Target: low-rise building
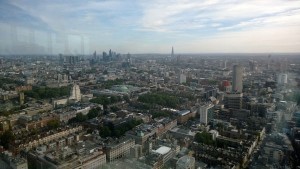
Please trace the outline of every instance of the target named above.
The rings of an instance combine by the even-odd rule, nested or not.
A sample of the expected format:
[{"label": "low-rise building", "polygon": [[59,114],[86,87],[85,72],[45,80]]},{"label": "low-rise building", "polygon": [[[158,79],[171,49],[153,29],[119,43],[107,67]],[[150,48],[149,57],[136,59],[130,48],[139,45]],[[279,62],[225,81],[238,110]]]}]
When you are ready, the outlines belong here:
[{"label": "low-rise building", "polygon": [[[29,137],[24,138],[20,138],[15,140],[15,142],[14,142],[9,145],[9,149],[14,153],[17,154],[22,150],[27,150],[27,151],[31,150],[31,149],[39,146],[40,145],[45,144],[49,145],[54,142],[56,146],[57,145],[55,142],[66,137],[82,131],[83,127],[81,126],[77,126],[75,127],[62,129],[58,131],[50,131],[39,135],[43,137],[39,137],[32,138],[34,137],[28,138]],[[77,140],[79,139],[77,138],[76,138]]]},{"label": "low-rise building", "polygon": [[27,154],[28,164],[30,168],[41,169],[47,168],[60,169],[97,169],[102,167],[106,162],[106,155],[102,149],[98,144],[88,140],[84,141],[80,141],[71,145],[62,147],[58,149],[54,148],[39,148],[35,151],[31,151]]},{"label": "low-rise building", "polygon": [[194,113],[189,110],[181,110],[183,111],[179,111],[175,112],[177,113],[177,122],[180,124],[182,124],[188,121],[190,118],[195,117],[195,113]]},{"label": "low-rise building", "polygon": [[105,146],[105,150],[107,158],[107,161],[112,162],[118,159],[124,158],[125,157],[129,157],[130,155],[130,149],[135,146],[135,141],[134,139],[130,139],[124,138],[125,139],[116,140],[116,142],[111,143]]},{"label": "low-rise building", "polygon": [[27,160],[21,157],[17,156],[13,156],[11,152],[5,151],[0,154],[0,168],[3,169],[28,169],[28,165]]},{"label": "low-rise building", "polygon": [[47,104],[41,104],[43,105],[37,104],[33,106],[28,107],[22,110],[21,109],[21,113],[23,113],[29,115],[33,115],[44,112],[49,111],[53,109],[53,106],[51,104],[45,103]]},{"label": "low-rise building", "polygon": [[187,129],[176,127],[177,128],[173,128],[171,131],[170,129],[170,134],[175,138],[181,140],[186,138],[190,138],[188,139],[193,140],[196,134],[195,132],[194,132],[189,129]]}]

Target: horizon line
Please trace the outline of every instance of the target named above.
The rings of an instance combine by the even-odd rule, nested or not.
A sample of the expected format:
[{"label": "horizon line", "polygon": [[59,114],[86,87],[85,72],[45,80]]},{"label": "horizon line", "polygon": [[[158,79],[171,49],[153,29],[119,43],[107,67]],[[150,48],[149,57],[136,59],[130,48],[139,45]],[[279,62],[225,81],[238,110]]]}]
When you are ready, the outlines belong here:
[{"label": "horizon line", "polygon": [[[191,55],[208,54],[267,54],[271,55],[273,54],[277,55],[280,54],[285,54],[296,55],[300,54],[300,52],[184,52],[180,53],[174,53],[174,55]],[[0,54],[0,56],[4,56],[21,55],[27,56],[29,55],[33,56],[40,55],[53,56],[57,56],[61,54],[66,56],[70,55],[73,56],[88,56],[93,55],[93,51],[91,54],[62,54],[63,53],[51,54],[44,53],[36,54],[21,54],[17,53],[13,54]],[[128,54],[133,55],[144,55],[148,54],[153,55],[171,55],[171,53],[157,53],[153,52],[146,53],[148,52],[142,53],[132,53],[128,52],[126,53],[119,53],[117,54],[126,55]],[[100,55],[102,55],[101,53]]]}]

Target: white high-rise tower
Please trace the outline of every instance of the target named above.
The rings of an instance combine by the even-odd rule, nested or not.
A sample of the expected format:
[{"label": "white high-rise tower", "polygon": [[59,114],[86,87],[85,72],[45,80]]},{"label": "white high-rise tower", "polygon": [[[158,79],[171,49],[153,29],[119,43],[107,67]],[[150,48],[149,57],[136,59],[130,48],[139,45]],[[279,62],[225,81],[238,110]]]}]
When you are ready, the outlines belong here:
[{"label": "white high-rise tower", "polygon": [[76,102],[81,101],[81,94],[79,86],[80,85],[74,84],[70,92],[70,98],[68,99],[73,100]]}]

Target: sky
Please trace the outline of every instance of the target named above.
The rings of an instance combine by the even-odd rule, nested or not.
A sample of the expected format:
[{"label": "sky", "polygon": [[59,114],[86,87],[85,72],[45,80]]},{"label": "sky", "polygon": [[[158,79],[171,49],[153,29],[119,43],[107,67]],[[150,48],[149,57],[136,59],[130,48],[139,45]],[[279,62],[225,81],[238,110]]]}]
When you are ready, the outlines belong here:
[{"label": "sky", "polygon": [[291,53],[300,52],[300,0],[0,0],[0,54],[73,54],[71,55],[82,54],[88,55],[94,52],[101,53],[110,49],[119,53],[170,53],[173,45],[175,53],[277,53]]}]

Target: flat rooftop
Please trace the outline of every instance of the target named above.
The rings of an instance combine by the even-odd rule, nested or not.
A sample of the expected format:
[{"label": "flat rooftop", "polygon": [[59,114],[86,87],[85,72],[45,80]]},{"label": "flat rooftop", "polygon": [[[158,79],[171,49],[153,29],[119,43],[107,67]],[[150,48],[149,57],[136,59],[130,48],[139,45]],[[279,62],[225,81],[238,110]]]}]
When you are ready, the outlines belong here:
[{"label": "flat rooftop", "polygon": [[160,154],[163,155],[168,153],[171,149],[170,147],[163,146],[161,147],[156,150],[155,151],[155,152]]}]

